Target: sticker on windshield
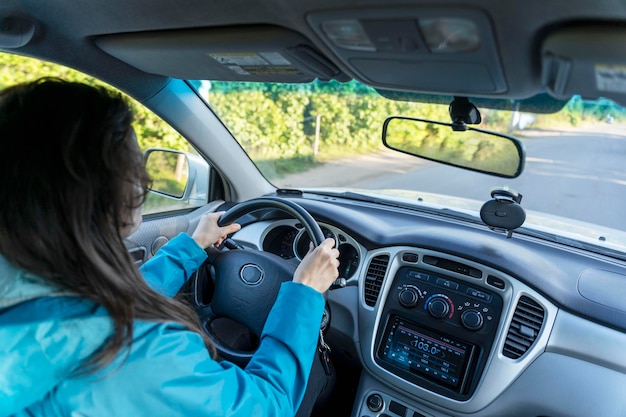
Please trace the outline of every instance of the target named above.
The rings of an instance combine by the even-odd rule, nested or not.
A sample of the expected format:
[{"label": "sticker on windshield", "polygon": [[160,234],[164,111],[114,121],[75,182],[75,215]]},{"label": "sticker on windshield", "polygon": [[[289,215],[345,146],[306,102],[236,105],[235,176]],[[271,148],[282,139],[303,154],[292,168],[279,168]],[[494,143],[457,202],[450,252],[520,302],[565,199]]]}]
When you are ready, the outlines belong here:
[{"label": "sticker on windshield", "polygon": [[297,68],[286,58],[281,54],[277,52],[264,52],[254,53],[219,53],[209,54],[209,56],[239,75],[255,75],[260,76],[283,75],[302,75],[302,72]]},{"label": "sticker on windshield", "polygon": [[626,66],[596,65],[595,68],[595,74],[597,89],[601,91],[615,92],[622,93],[626,93]]}]

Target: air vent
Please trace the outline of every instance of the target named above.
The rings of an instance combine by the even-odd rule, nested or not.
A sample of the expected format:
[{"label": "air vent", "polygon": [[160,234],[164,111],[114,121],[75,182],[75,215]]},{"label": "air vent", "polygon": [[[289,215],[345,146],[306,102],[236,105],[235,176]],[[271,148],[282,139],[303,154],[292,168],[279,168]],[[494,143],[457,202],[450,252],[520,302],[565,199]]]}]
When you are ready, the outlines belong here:
[{"label": "air vent", "polygon": [[522,296],[519,300],[510,326],[508,332],[503,350],[504,356],[514,359],[519,358],[528,351],[538,336],[542,326],[544,318],[544,310],[538,303],[526,296]]},{"label": "air vent", "polygon": [[380,255],[372,259],[368,268],[365,281],[364,291],[365,303],[369,306],[373,306],[376,304],[382,285],[389,261],[389,255]]}]

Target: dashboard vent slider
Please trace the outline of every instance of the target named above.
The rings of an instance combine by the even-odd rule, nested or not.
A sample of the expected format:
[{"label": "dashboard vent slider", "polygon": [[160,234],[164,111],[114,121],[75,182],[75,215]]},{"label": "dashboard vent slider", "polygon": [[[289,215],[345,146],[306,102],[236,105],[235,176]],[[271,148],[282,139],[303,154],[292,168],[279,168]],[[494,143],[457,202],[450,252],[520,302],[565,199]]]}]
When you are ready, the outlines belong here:
[{"label": "dashboard vent slider", "polygon": [[364,298],[367,305],[371,307],[375,306],[378,299],[389,261],[389,255],[380,255],[373,258],[370,262],[366,275],[364,287]]},{"label": "dashboard vent slider", "polygon": [[540,332],[545,316],[545,311],[540,305],[530,298],[526,296],[522,296],[519,300],[514,313],[507,335],[503,349],[503,355],[512,359],[518,359],[526,353],[534,343]]}]

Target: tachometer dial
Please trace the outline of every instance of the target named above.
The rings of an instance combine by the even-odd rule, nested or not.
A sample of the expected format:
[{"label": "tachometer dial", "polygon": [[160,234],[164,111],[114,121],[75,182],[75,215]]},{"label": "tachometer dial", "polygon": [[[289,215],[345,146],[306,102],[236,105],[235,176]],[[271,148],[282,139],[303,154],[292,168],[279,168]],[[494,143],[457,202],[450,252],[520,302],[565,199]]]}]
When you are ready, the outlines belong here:
[{"label": "tachometer dial", "polygon": [[290,259],[295,256],[294,249],[294,241],[298,233],[297,229],[294,229],[283,235],[280,244],[280,249],[278,255],[285,259]]},{"label": "tachometer dial", "polygon": [[269,232],[263,242],[263,250],[274,254],[286,259],[291,259],[295,257],[294,244],[295,239],[299,232],[299,230],[291,226],[279,226]]}]

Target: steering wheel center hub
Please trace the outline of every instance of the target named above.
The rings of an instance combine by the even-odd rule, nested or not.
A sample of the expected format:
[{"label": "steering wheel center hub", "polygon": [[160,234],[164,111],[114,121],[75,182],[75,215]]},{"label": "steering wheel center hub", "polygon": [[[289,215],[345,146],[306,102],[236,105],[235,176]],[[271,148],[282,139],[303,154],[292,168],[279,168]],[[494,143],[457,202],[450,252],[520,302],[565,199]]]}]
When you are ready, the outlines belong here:
[{"label": "steering wheel center hub", "polygon": [[240,277],[244,283],[248,285],[253,286],[260,284],[264,278],[265,274],[262,268],[255,264],[246,264],[241,268],[240,273]]}]

